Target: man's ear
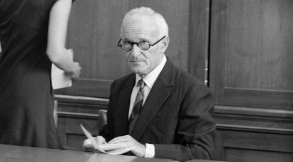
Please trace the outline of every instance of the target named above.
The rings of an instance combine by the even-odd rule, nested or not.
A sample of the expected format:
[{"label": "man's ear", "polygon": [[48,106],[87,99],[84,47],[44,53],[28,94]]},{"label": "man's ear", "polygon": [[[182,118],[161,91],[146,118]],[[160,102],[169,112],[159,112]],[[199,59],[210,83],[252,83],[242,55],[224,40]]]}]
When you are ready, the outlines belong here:
[{"label": "man's ear", "polygon": [[169,37],[165,37],[161,42],[160,45],[160,49],[162,53],[164,53],[168,47],[169,43]]}]

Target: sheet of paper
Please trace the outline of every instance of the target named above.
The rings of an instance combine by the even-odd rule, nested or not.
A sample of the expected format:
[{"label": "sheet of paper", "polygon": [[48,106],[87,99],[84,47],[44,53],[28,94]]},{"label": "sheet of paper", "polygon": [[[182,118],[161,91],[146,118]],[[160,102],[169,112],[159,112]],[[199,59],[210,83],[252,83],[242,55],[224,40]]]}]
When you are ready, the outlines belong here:
[{"label": "sheet of paper", "polygon": [[57,89],[64,88],[72,86],[72,79],[68,76],[66,75],[64,71],[58,68],[53,64],[52,65],[52,69],[51,73],[52,81],[52,85],[53,89]]},{"label": "sheet of paper", "polygon": [[[53,64],[52,63],[51,74],[52,85],[53,89],[58,89],[62,88],[71,87],[72,85],[72,81],[71,77],[67,76],[65,72],[57,67]],[[73,58],[73,51],[72,49],[68,49],[69,56]]]}]

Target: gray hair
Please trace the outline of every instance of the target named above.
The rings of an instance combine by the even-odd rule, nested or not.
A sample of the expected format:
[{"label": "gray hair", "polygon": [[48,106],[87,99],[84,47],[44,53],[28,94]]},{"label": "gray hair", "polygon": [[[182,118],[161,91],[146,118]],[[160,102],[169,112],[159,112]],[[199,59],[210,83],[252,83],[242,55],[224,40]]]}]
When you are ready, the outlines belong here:
[{"label": "gray hair", "polygon": [[160,14],[156,12],[150,8],[146,7],[141,7],[139,8],[135,8],[129,11],[124,17],[122,24],[121,31],[121,35],[122,33],[122,28],[125,21],[131,18],[139,16],[146,16],[153,19],[154,21],[154,25],[159,33],[159,37],[165,36],[168,37],[169,35],[169,31],[168,26],[163,16]]}]

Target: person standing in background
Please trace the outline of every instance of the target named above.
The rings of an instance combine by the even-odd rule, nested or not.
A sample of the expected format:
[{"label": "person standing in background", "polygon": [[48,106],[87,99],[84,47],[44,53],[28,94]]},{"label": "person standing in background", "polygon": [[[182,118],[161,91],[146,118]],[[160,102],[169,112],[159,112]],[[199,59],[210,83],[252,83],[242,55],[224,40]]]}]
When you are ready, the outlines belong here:
[{"label": "person standing in background", "polygon": [[2,50],[0,60],[0,144],[6,144],[59,149],[63,149],[63,142],[59,139],[53,116],[54,102],[54,96],[51,81],[51,69],[52,63],[60,69],[65,71],[67,75],[74,79],[79,77],[81,69],[79,63],[73,61],[72,54],[72,50],[65,49],[68,21],[72,4],[72,0],[0,0],[0,40]]}]

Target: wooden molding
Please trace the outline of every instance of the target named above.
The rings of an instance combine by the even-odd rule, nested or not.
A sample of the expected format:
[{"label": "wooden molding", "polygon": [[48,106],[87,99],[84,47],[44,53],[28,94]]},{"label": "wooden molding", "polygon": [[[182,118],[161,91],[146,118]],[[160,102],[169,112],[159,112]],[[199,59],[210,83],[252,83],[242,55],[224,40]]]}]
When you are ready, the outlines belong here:
[{"label": "wooden molding", "polygon": [[214,117],[216,121],[218,129],[227,130],[247,131],[254,132],[262,132],[271,133],[284,134],[288,134],[293,135],[293,111],[289,110],[277,110],[273,109],[255,108],[242,107],[222,106],[215,106]]},{"label": "wooden molding", "polygon": [[289,119],[293,120],[293,110],[286,110],[272,109],[262,108],[244,107],[226,106],[216,105],[215,107],[215,111],[213,111],[217,114],[228,115],[226,114],[233,115],[237,115],[255,117],[263,117],[276,118],[285,119]]},{"label": "wooden molding", "polygon": [[63,102],[77,103],[86,104],[102,105],[106,105],[107,107],[109,100],[110,99],[105,98],[91,97],[79,96],[67,95],[55,94],[54,96],[56,100]]},{"label": "wooden molding", "polygon": [[[249,131],[254,132],[262,132],[284,134],[293,134],[293,111],[291,110],[268,109],[262,108],[240,107],[216,105],[214,111],[214,117],[217,124],[218,129],[225,130]],[[97,112],[101,109],[106,109],[110,99],[91,97],[76,96],[64,95],[55,95],[55,99],[59,102],[59,106],[57,111],[59,116],[64,116],[69,117],[80,118],[95,119],[99,116]]]}]

